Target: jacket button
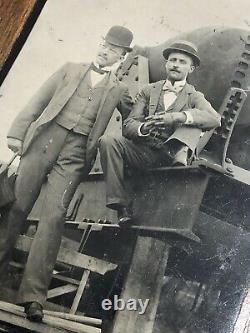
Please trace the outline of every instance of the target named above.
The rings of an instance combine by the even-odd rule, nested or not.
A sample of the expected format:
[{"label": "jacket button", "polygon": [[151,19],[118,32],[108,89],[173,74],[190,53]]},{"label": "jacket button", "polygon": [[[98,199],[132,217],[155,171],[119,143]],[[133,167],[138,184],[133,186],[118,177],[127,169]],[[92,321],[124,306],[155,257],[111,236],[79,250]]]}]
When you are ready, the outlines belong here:
[{"label": "jacket button", "polygon": [[91,101],[93,99],[90,97],[88,97],[88,100]]}]

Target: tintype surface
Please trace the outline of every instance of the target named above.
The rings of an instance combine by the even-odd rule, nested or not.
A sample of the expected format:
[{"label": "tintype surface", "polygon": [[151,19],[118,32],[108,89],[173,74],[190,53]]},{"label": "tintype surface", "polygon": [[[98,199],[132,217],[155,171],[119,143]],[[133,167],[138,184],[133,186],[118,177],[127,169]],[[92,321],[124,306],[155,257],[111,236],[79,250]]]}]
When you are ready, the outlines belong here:
[{"label": "tintype surface", "polygon": [[[88,179],[80,184],[68,210],[66,227],[62,246],[89,256],[93,260],[87,268],[82,256],[72,269],[61,251],[55,270],[62,278],[52,278],[47,308],[66,313],[73,310],[79,314],[102,319],[102,332],[213,333],[249,333],[249,258],[250,240],[249,235],[250,201],[250,112],[250,26],[247,13],[250,9],[249,1],[241,0],[236,2],[187,0],[179,2],[173,1],[114,1],[53,0],[47,1],[35,23],[35,18],[28,24],[31,32],[0,88],[1,116],[0,132],[1,146],[0,161],[8,161],[12,155],[6,144],[6,136],[13,120],[46,79],[66,62],[90,63],[94,60],[99,42],[111,26],[120,25],[132,29],[134,36],[132,53],[128,56],[119,74],[119,79],[127,84],[133,99],[144,85],[166,79],[165,60],[161,52],[176,40],[187,40],[197,45],[201,64],[189,77],[189,82],[196,87],[222,116],[222,125],[215,131],[205,133],[198,158],[191,166],[150,170],[146,174],[130,169],[127,176],[128,191],[131,195],[136,222],[132,229],[120,230],[115,212],[106,208],[105,197],[106,190],[99,155]],[[5,5],[2,1],[3,18],[13,12],[13,23],[1,20],[3,33],[11,37],[2,39],[1,64],[7,61],[14,41],[21,32],[35,2],[23,3],[22,12],[19,7]],[[18,242],[15,263],[9,270],[8,280],[1,290],[2,300],[14,303],[26,258],[22,241]],[[44,195],[42,191],[23,230],[23,235],[34,236],[41,210]],[[121,133],[122,118],[116,109],[106,131],[113,136]],[[80,281],[85,281],[78,303],[76,298]],[[1,237],[3,240],[7,226],[1,223]],[[107,220],[116,226],[103,225]],[[10,28],[16,24],[16,35]],[[1,218],[5,213],[5,207],[1,212]],[[18,166],[14,162],[13,171]]]}]

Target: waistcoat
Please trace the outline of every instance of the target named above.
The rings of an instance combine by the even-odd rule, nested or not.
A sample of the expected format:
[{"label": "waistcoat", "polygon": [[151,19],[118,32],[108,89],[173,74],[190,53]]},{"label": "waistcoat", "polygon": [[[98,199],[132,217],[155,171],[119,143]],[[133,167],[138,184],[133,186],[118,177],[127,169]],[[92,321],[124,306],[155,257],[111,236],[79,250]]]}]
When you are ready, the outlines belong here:
[{"label": "waistcoat", "polygon": [[102,80],[97,84],[93,88],[90,80],[90,71],[88,71],[83,79],[72,96],[61,111],[56,118],[56,122],[60,125],[69,130],[72,130],[77,133],[88,136],[91,130],[96,119],[97,114],[100,104],[108,79],[108,74],[106,74]]}]

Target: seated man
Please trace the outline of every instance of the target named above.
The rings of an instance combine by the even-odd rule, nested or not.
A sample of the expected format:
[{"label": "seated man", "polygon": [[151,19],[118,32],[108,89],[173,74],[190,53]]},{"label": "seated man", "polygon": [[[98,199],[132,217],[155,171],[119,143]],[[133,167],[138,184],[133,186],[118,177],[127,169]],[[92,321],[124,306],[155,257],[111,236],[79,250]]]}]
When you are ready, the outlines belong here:
[{"label": "seated man", "polygon": [[194,87],[186,82],[187,77],[200,63],[196,46],[188,41],[177,41],[162,52],[166,62],[167,80],[146,85],[138,95],[132,112],[124,123],[122,137],[103,136],[100,140],[100,149],[102,166],[106,180],[107,196],[107,207],[118,211],[119,226],[129,226],[132,221],[129,209],[130,202],[124,186],[124,166],[141,170],[148,168],[170,165],[186,165],[191,163],[202,132],[220,126],[220,116],[200,92],[196,91]]}]

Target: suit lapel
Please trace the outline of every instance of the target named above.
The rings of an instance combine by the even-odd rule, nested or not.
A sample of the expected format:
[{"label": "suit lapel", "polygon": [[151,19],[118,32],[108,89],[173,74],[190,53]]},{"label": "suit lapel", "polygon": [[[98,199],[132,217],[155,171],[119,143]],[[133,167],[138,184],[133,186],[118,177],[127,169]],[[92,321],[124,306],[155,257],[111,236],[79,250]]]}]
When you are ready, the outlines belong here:
[{"label": "suit lapel", "polygon": [[110,71],[109,78],[105,91],[104,89],[104,91],[100,104],[97,115],[96,121],[96,123],[98,119],[103,108],[107,97],[111,90],[112,89],[113,89],[116,84],[117,80],[116,76],[111,72]]},{"label": "suit lapel", "polygon": [[[119,96],[112,92],[113,88],[118,86],[117,83],[118,79],[111,71],[109,79],[99,107],[97,116],[94,124],[91,131],[88,139],[86,159],[88,161],[85,163],[90,163],[90,162],[94,155],[96,150],[96,143],[100,136],[102,136],[106,128],[116,106],[115,102]],[[110,98],[114,101],[112,104],[108,103],[111,100],[107,98],[109,94],[110,97],[111,93],[113,98]],[[105,105],[106,99],[107,103]],[[118,94],[120,93],[118,90]]]},{"label": "suit lapel", "polygon": [[98,121],[101,115],[103,123],[104,122],[106,122],[106,116],[110,118],[112,113],[111,113],[109,117],[109,114],[103,114],[102,110],[103,110],[107,97],[111,90],[116,86],[117,80],[116,76],[111,72],[110,71],[109,78],[105,91],[104,89],[104,92],[98,110],[96,120],[93,129],[95,128],[97,123],[98,125]]},{"label": "suit lapel", "polygon": [[73,94],[83,78],[85,76],[91,65],[83,66],[82,64],[79,69],[78,68],[77,73],[73,73],[74,76],[67,86],[60,92],[60,105],[62,109],[63,107]]},{"label": "suit lapel", "polygon": [[58,106],[57,107],[53,109],[53,113],[51,109],[50,109],[45,118],[45,114],[46,112],[45,110],[43,118],[39,124],[39,126],[46,122],[47,122],[53,119],[63,108],[67,102],[73,94],[81,81],[86,74],[90,66],[91,65],[85,65],[85,66],[81,64],[76,73],[71,73],[72,77],[73,76],[68,85],[67,85],[62,89],[53,104]]},{"label": "suit lapel", "polygon": [[188,104],[188,96],[191,92],[192,90],[189,84],[186,83],[186,84],[182,90],[178,95],[176,99],[173,103],[172,106],[171,104],[167,110],[169,113],[169,111],[178,112],[182,110],[184,106]]},{"label": "suit lapel", "polygon": [[156,83],[152,86],[152,89],[150,93],[149,113],[149,117],[150,116],[154,114],[155,114],[159,101],[162,90],[163,84],[164,86],[165,81],[160,81]]}]

